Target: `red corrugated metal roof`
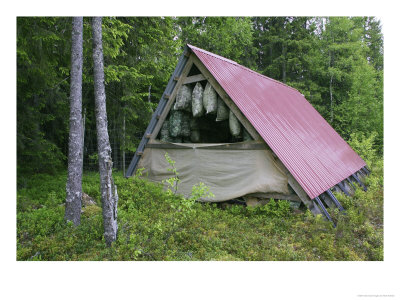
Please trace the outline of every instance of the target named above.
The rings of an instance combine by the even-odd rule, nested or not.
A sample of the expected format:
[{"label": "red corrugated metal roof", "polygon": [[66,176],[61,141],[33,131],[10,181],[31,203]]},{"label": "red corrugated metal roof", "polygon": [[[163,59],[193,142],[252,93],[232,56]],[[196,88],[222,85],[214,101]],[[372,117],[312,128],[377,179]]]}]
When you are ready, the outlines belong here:
[{"label": "red corrugated metal roof", "polygon": [[365,163],[311,105],[299,91],[284,84],[249,69],[235,62],[193,46],[188,45],[234,102],[303,188],[310,198],[314,198],[353,174],[366,165]]}]

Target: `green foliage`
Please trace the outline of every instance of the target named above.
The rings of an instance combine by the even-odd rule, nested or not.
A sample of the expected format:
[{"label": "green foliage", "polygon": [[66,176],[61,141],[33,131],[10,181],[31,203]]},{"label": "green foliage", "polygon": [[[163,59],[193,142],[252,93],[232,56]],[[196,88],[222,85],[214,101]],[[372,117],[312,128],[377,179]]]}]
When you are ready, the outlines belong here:
[{"label": "green foliage", "polygon": [[88,156],[90,160],[91,160],[95,163],[98,163],[98,153],[96,152]]},{"label": "green foliage", "polygon": [[167,171],[172,172],[174,176],[167,179],[163,180],[163,183],[167,183],[168,184],[167,193],[171,195],[176,193],[178,189],[178,185],[181,180],[180,180],[178,176],[179,174],[176,169],[175,164],[176,162],[170,158],[169,154],[166,151],[165,155],[164,155],[166,160],[170,166],[167,170]]},{"label": "green foliage", "polygon": [[191,196],[186,199],[181,196],[165,192],[162,185],[150,183],[139,175],[127,180],[118,172],[114,177],[119,193],[118,221],[119,231],[117,240],[109,249],[104,244],[99,187],[99,178],[97,173],[87,173],[83,179],[83,191],[93,197],[99,205],[82,208],[81,225],[76,228],[64,222],[64,210],[66,174],[51,175],[35,175],[20,181],[17,193],[17,260],[24,260],[282,260],[383,260],[383,172],[381,166],[382,161],[377,159],[371,175],[366,179],[369,189],[364,193],[360,188],[352,198],[340,194],[336,195],[346,209],[345,215],[335,210],[329,210],[337,225],[336,229],[321,216],[315,217],[307,210],[300,213],[292,212],[288,203],[284,201],[271,201],[265,206],[250,208],[239,205],[234,205],[222,210],[215,204],[194,202],[198,199],[206,197],[207,189],[201,184],[194,188]]},{"label": "green foliage", "polygon": [[203,182],[199,182],[199,183],[193,186],[192,189],[189,199],[194,202],[200,200],[200,199],[204,199],[211,198],[215,196],[211,191],[210,193],[209,187],[204,184]]},{"label": "green foliage", "polygon": [[253,45],[253,26],[250,18],[246,17],[181,17],[176,21],[181,30],[180,37],[185,44],[188,43],[215,53],[245,65],[250,68],[255,67],[255,48]]},{"label": "green foliage", "polygon": [[69,105],[68,100],[68,80],[69,58],[70,39],[68,35],[71,26],[68,18],[48,18],[38,17],[33,18],[19,17],[17,21],[17,153],[18,171],[27,173],[42,172],[54,172],[62,166],[66,156],[61,150],[68,140],[67,129]]},{"label": "green foliage", "polygon": [[[375,145],[380,155],[383,144],[383,37],[379,20],[372,17],[253,17],[104,17],[103,22],[103,40],[108,121],[113,152],[118,155],[120,151],[134,152],[156,106],[175,67],[185,42],[226,57],[299,89],[311,103],[345,139],[349,139],[351,133],[377,134]],[[49,17],[17,17],[17,164],[19,173],[55,172],[65,166],[68,148],[69,81],[71,35],[71,18]],[[84,18],[83,107],[86,111],[85,152],[85,162],[96,151],[95,116],[93,92],[93,78],[91,18]]]},{"label": "green foliage", "polygon": [[[182,196],[178,197],[172,197],[171,208],[183,213],[184,214],[191,211],[194,204],[197,200],[213,197],[214,195],[204,183],[200,182],[192,187],[192,191],[190,196],[186,198]],[[167,183],[167,189],[166,193],[170,196],[175,196],[178,190],[178,186],[181,180],[179,179],[177,170],[175,166],[175,161],[171,159],[167,151],[165,154],[165,158],[170,167],[166,170],[173,173],[173,177],[163,180],[163,184]],[[141,169],[139,173],[141,176]],[[188,217],[185,214],[184,217]]]},{"label": "green foliage", "polygon": [[283,218],[289,216],[289,215],[291,211],[290,205],[288,201],[278,200],[280,201],[275,201],[274,199],[270,199],[270,200],[266,205],[255,207],[254,209],[256,213],[272,217],[276,217]]},{"label": "green foliage", "polygon": [[367,165],[371,167],[375,164],[378,159],[377,148],[375,144],[377,135],[374,131],[370,136],[366,137],[363,133],[352,133],[350,136],[349,144],[352,148],[354,150],[363,158]]},{"label": "green foliage", "polygon": [[370,17],[331,17],[327,18],[305,17],[254,17],[253,21],[255,44],[258,50],[257,69],[264,74],[284,82],[300,90],[311,103],[342,137],[349,139],[351,133],[358,132],[370,135],[374,130],[378,135],[376,141],[377,149],[382,148],[383,142],[383,39],[379,21]]},{"label": "green foliage", "polygon": [[379,152],[383,144],[383,104],[382,81],[380,77],[380,73],[371,65],[363,59],[357,66],[354,66],[353,71],[350,75],[352,85],[348,92],[347,97],[337,108],[336,115],[337,126],[341,134],[347,139],[354,132],[361,134],[371,134],[376,133],[375,144]]},{"label": "green foliage", "polygon": [[[69,79],[71,39],[71,18],[43,17],[37,18],[17,18],[17,159],[19,173],[53,172],[65,166],[68,148],[69,110]],[[104,54],[107,107],[109,128],[114,128],[117,133],[111,136],[114,153],[120,150],[135,151],[140,135],[145,129],[155,105],[160,98],[167,82],[176,64],[181,45],[180,40],[173,39],[177,34],[172,18],[125,18],[105,17],[103,21],[103,50]],[[96,149],[96,135],[91,133],[96,131],[93,91],[93,66],[92,59],[91,18],[84,18],[83,49],[83,107],[86,111],[85,159]],[[149,98],[149,86],[151,86],[151,95]],[[122,129],[125,123],[124,135]]]}]

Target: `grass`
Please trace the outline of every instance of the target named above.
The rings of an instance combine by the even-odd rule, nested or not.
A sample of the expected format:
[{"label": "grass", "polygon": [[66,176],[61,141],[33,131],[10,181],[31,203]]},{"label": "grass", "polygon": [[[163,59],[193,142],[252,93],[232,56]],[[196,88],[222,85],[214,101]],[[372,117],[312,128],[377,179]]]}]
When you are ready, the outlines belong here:
[{"label": "grass", "polygon": [[357,189],[355,196],[351,198],[341,195],[336,195],[346,209],[346,215],[330,210],[331,214],[337,224],[336,228],[319,216],[315,217],[306,209],[295,213],[288,206],[286,202],[270,202],[267,206],[256,208],[247,208],[243,206],[234,206],[223,209],[214,204],[204,204],[191,202],[164,191],[160,185],[156,185],[136,177],[129,179],[124,179],[121,173],[113,173],[119,194],[118,213],[118,240],[108,249],[104,243],[98,173],[85,173],[83,180],[83,191],[95,199],[98,205],[83,208],[80,227],[75,228],[63,221],[64,211],[66,172],[54,176],[40,174],[18,179],[17,202],[17,260],[253,260],[257,261],[316,260],[383,260],[383,179],[382,160],[376,159],[372,167],[372,174],[365,180],[369,187],[367,193]]}]

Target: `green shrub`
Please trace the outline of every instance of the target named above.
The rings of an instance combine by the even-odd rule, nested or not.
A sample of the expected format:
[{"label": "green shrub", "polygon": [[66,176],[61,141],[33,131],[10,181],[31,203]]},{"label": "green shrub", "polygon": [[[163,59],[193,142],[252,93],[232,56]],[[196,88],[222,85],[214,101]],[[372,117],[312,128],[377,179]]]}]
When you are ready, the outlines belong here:
[{"label": "green shrub", "polygon": [[374,144],[377,137],[377,133],[373,132],[370,136],[366,137],[363,133],[358,132],[356,133],[352,133],[350,136],[349,144],[364,160],[367,164],[367,166],[371,167],[374,165],[378,158],[377,153],[377,151]]},{"label": "green shrub", "polygon": [[118,215],[118,224],[119,228],[117,240],[110,248],[106,248],[103,235],[102,212],[100,202],[98,173],[86,173],[83,178],[83,191],[95,199],[98,205],[82,208],[81,225],[76,228],[64,222],[64,209],[66,172],[56,176],[38,175],[27,178],[23,186],[17,190],[17,260],[24,260],[383,260],[383,169],[381,165],[382,160],[377,156],[371,175],[366,180],[368,191],[357,190],[352,198],[337,193],[338,199],[346,209],[346,215],[334,210],[328,210],[337,224],[336,229],[321,216],[314,217],[307,209],[302,213],[292,213],[289,202],[271,200],[267,205],[253,208],[238,205],[234,205],[226,209],[219,209],[215,203],[197,203],[196,200],[207,196],[207,188],[202,184],[195,186],[191,196],[187,199],[173,192],[167,193],[161,184],[154,184],[138,176],[126,180],[121,172],[114,173],[114,178],[119,192]]},{"label": "green shrub", "polygon": [[247,207],[247,209],[255,215],[260,215],[272,217],[277,217],[281,218],[286,217],[290,214],[291,210],[290,204],[288,201],[280,200],[277,201],[273,199],[270,199],[268,203],[265,205],[253,207]]}]

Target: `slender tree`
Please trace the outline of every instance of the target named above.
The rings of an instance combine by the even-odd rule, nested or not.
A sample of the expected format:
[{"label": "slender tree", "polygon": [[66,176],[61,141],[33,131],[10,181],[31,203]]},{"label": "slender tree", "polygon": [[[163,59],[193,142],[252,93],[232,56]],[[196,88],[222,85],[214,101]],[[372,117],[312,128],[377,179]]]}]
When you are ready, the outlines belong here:
[{"label": "slender tree", "polygon": [[110,246],[112,242],[116,240],[118,226],[117,225],[117,209],[118,197],[117,188],[114,183],[112,176],[112,167],[111,150],[107,126],[106,99],[104,80],[104,65],[103,58],[102,35],[102,17],[94,17],[92,21],[93,43],[94,78],[95,107],[96,115],[96,122],[98,146],[99,166],[102,204],[103,212],[104,235],[107,246]]},{"label": "slender tree", "polygon": [[68,176],[66,188],[66,199],[65,220],[73,222],[75,226],[80,224],[82,189],[83,146],[82,113],[82,76],[83,54],[83,17],[74,17],[72,21],[72,37],[71,60],[70,105],[70,118],[69,143],[68,166]]}]

